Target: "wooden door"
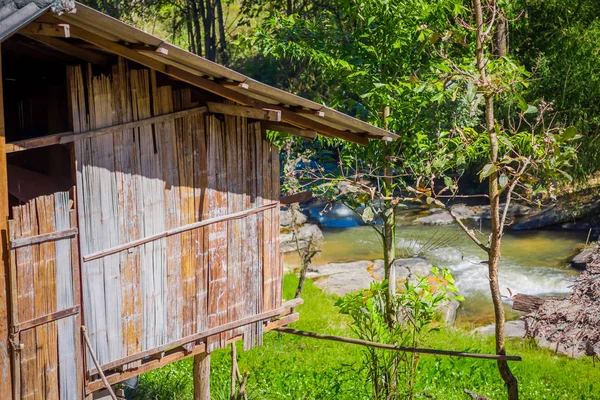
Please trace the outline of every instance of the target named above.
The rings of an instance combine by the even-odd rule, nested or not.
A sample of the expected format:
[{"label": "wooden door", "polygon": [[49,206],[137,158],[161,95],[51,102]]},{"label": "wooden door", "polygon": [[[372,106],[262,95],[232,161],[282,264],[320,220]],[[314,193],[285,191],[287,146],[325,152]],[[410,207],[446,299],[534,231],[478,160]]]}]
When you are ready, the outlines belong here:
[{"label": "wooden door", "polygon": [[68,400],[81,398],[83,375],[81,344],[79,259],[77,241],[76,215],[72,208],[73,202],[67,192],[60,192],[52,195],[38,197],[12,209],[12,218],[9,222],[11,328],[11,340],[13,348],[13,380],[16,399],[53,399]]}]

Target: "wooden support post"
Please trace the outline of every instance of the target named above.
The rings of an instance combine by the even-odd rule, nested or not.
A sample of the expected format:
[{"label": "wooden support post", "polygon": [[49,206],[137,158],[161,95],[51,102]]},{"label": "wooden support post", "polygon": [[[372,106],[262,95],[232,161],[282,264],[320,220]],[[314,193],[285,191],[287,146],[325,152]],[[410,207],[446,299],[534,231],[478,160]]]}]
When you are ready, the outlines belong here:
[{"label": "wooden support post", "polygon": [[11,359],[9,340],[9,310],[7,286],[7,279],[9,267],[8,224],[9,207],[8,198],[8,190],[7,167],[5,147],[5,142],[4,107],[2,86],[3,82],[2,77],[2,65],[1,46],[0,49],[0,241],[1,245],[0,274],[0,399],[12,399]]},{"label": "wooden support post", "polygon": [[210,400],[210,354],[205,352],[194,356],[193,380],[194,382],[194,400]]}]

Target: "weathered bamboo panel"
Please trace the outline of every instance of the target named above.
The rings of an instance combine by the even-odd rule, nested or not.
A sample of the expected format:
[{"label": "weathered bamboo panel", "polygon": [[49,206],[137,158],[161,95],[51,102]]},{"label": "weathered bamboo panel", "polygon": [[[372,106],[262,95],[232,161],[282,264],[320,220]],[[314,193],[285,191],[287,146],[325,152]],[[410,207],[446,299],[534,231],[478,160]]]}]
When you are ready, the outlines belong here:
[{"label": "weathered bamboo panel", "polygon": [[[15,393],[22,399],[78,399],[81,387],[77,378],[82,366],[78,364],[78,333],[77,315],[59,319],[60,311],[69,309],[79,302],[75,294],[73,269],[78,260],[74,256],[72,243],[77,239],[70,237],[57,238],[41,242],[35,242],[11,250],[12,287],[18,291],[14,297],[12,325],[20,327],[15,340],[24,346],[15,359],[19,364],[14,366],[17,386]],[[73,229],[70,209],[71,203],[68,193],[57,193],[53,195],[38,197],[21,206],[13,207],[13,218],[10,222],[10,240],[17,240]]]},{"label": "weathered bamboo panel", "polygon": [[[84,317],[93,349],[102,365],[110,365],[144,351],[173,343],[185,337],[275,309],[282,303],[278,291],[281,265],[279,255],[272,253],[278,245],[277,208],[271,208],[167,235],[162,234],[181,227],[258,208],[278,201],[278,157],[265,139],[259,123],[240,117],[195,113],[141,127],[75,141],[75,155],[77,166],[77,196],[81,243]],[[149,118],[197,107],[193,91],[159,84],[157,75],[144,69],[132,70],[121,59],[109,75],[94,75],[89,69],[84,72],[80,67],[70,68],[68,74],[74,132]],[[219,348],[236,335],[243,334],[246,349],[262,342],[263,323],[254,322],[208,337],[206,343],[208,352]],[[123,367],[135,368],[137,361]]]}]

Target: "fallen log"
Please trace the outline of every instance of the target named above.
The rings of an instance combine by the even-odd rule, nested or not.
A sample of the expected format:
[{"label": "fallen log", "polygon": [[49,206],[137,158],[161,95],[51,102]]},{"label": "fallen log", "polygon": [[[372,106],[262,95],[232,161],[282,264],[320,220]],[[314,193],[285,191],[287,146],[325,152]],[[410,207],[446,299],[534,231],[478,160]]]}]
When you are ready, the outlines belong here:
[{"label": "fallen log", "polygon": [[513,310],[525,312],[530,313],[537,311],[544,301],[549,299],[525,294],[516,294],[513,298],[514,301],[512,307]]}]

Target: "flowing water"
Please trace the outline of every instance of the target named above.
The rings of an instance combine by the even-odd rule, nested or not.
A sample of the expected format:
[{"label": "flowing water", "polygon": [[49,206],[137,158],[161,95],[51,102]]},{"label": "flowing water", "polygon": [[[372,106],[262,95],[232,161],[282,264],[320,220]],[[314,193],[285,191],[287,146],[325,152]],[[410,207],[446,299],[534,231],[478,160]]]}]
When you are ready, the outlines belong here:
[{"label": "flowing water", "polygon": [[[487,266],[481,263],[486,256],[456,225],[442,226],[414,225],[414,210],[399,214],[397,234],[397,246],[400,254],[425,256],[436,266],[450,268],[456,280],[456,284],[465,299],[458,313],[457,324],[472,326],[489,323],[493,318],[487,275]],[[507,232],[503,239],[499,279],[503,295],[522,293],[544,296],[549,295],[566,295],[577,276],[577,272],[569,267],[569,261],[586,239],[586,233],[541,230],[535,231]],[[358,226],[348,210],[335,210],[326,216],[317,216],[323,225],[324,240],[321,253],[312,261],[314,266],[332,262],[382,259],[380,239],[371,226]],[[297,258],[288,254],[286,262],[297,265]],[[481,227],[481,241],[486,242],[485,227]],[[508,317],[515,317],[514,313],[509,312]],[[510,309],[509,300],[506,309]]]}]

